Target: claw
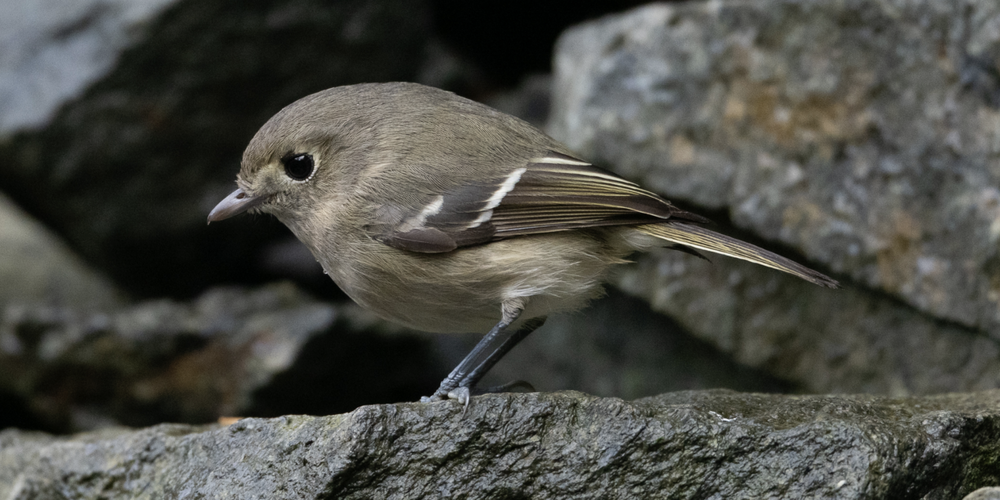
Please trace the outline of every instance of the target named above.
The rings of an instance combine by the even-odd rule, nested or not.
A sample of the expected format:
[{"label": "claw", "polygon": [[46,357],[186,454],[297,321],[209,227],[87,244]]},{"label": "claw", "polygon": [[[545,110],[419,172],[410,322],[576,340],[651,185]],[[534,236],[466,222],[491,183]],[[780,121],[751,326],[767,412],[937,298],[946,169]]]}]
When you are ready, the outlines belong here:
[{"label": "claw", "polygon": [[470,406],[472,396],[477,394],[512,392],[516,389],[520,392],[537,392],[533,386],[528,382],[523,380],[516,380],[505,384],[484,389],[476,388],[472,388],[464,386],[455,388],[445,394],[437,392],[430,396],[425,396],[420,398],[420,403],[430,403],[448,400],[454,400],[463,406],[462,418],[465,417]]},{"label": "claw", "polygon": [[464,406],[462,414],[463,419],[467,413],[471,401],[472,391],[467,387],[458,387],[449,392],[447,396],[449,399],[453,399]]}]

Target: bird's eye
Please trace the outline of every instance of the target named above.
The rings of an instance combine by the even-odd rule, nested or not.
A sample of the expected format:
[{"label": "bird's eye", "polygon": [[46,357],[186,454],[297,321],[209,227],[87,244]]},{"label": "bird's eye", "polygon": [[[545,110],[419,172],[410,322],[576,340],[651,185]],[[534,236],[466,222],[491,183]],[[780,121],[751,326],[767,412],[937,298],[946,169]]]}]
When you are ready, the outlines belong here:
[{"label": "bird's eye", "polygon": [[292,153],[282,158],[281,161],[285,169],[286,175],[295,180],[302,181],[306,180],[313,174],[315,166],[312,155],[308,154],[296,154]]}]

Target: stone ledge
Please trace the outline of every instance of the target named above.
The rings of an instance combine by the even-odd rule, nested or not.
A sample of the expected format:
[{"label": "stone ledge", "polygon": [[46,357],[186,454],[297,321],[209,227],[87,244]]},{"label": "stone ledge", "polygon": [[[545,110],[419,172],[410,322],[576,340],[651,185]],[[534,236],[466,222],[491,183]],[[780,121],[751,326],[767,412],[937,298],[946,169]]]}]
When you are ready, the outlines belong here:
[{"label": "stone ledge", "polygon": [[714,390],[670,393],[631,402],[573,392],[489,395],[475,398],[466,416],[453,402],[364,406],[350,413],[325,417],[289,416],[271,419],[244,419],[227,428],[165,424],[141,430],[107,430],[64,438],[18,431],[0,432],[0,498],[274,498],[710,498],[891,498],[914,497],[957,498],[980,487],[1000,484],[1000,390],[915,398],[860,396],[782,396]]}]

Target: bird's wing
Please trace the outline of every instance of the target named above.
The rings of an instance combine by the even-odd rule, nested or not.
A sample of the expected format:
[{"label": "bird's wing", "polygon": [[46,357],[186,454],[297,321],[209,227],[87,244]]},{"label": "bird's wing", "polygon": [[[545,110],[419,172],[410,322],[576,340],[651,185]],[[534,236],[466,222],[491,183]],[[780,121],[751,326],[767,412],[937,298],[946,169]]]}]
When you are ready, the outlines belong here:
[{"label": "bird's wing", "polygon": [[413,209],[380,238],[385,244],[404,250],[427,253],[438,253],[510,237],[600,226],[645,224],[665,221],[669,219],[699,222],[708,222],[704,218],[677,208],[657,195],[615,175],[575,158],[559,153],[549,152],[497,177],[458,186],[434,196],[424,205]]},{"label": "bird's wing", "polygon": [[600,226],[631,225],[641,232],[669,242],[671,247],[699,255],[697,249],[733,257],[784,271],[821,286],[836,288],[840,285],[829,277],[755,245],[692,224],[709,222],[703,217],[678,209],[662,198],[630,182],[575,158],[551,152],[500,177],[474,184],[466,184],[440,194],[418,209],[414,209],[382,239],[388,245],[405,250],[426,253],[437,253],[511,237]]}]

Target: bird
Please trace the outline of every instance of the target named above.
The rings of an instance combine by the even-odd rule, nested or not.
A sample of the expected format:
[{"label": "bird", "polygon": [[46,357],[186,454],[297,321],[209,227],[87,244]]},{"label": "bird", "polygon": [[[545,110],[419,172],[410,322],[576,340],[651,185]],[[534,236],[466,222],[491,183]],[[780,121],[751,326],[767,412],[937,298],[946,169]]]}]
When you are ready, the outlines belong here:
[{"label": "bird", "polygon": [[837,280],[767,250],[707,228],[708,219],[679,208],[655,193],[578,157],[570,149],[527,122],[447,91],[415,83],[391,82],[340,86],[314,93],[287,105],[267,121],[251,139],[243,154],[235,189],[208,214],[208,224],[245,212],[273,214],[308,248],[332,280],[355,302],[381,317],[414,329],[437,333],[488,332],[424,402],[454,399],[467,405],[472,395],[485,391],[477,383],[506,353],[554,313],[577,310],[601,294],[610,268],[627,263],[631,254],[665,246],[700,256],[702,251],[721,254],[786,272],[820,286],[838,288]]}]

